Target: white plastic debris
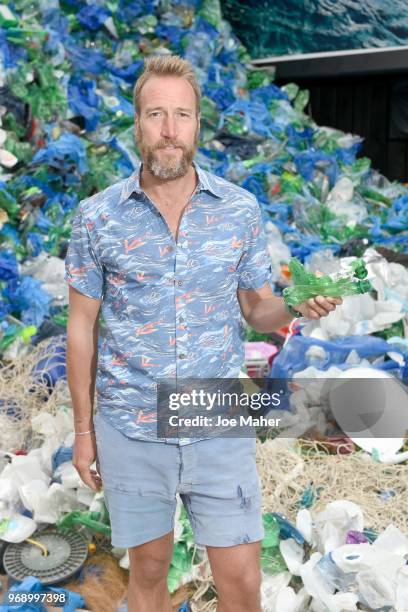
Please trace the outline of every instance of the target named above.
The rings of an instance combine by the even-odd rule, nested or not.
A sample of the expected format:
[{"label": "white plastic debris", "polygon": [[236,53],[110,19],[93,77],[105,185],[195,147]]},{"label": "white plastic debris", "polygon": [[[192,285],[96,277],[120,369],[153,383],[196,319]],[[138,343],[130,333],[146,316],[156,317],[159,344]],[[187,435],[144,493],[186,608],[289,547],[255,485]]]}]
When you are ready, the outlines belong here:
[{"label": "white plastic debris", "polygon": [[334,550],[344,544],[348,532],[351,530],[362,532],[364,527],[364,519],[362,511],[358,505],[347,500],[338,500],[327,504],[325,510],[317,513],[314,519],[318,541],[318,550],[325,554]]},{"label": "white plastic debris", "polygon": [[17,164],[18,160],[18,159],[15,155],[8,151],[4,149],[0,149],[0,164],[7,168],[11,168]]},{"label": "white plastic debris", "polygon": [[384,330],[403,318],[404,314],[401,303],[395,299],[376,300],[369,294],[349,296],[343,298],[343,303],[327,316],[322,318],[317,321],[308,321],[304,326],[302,330],[302,335],[316,337],[315,331],[318,327],[321,331],[320,339],[328,340],[333,338],[356,335],[365,335]]},{"label": "white plastic debris", "polygon": [[300,576],[300,569],[303,563],[304,551],[303,546],[299,545],[293,538],[288,538],[280,541],[279,547],[282,555],[289,570],[293,575]]},{"label": "white plastic debris", "polygon": [[43,250],[36,258],[26,261],[21,267],[21,273],[26,274],[42,282],[42,288],[54,297],[54,305],[66,305],[68,302],[68,286],[64,279],[65,267],[63,259],[49,255]]},{"label": "white plastic debris", "polygon": [[272,270],[272,276],[273,280],[277,280],[280,277],[281,265],[290,261],[291,255],[290,248],[283,242],[282,235],[278,227],[271,221],[267,221],[264,225],[267,243],[267,250],[270,258]]},{"label": "white plastic debris", "polygon": [[24,516],[16,512],[4,512],[0,511],[0,539],[10,543],[18,543],[22,542],[31,536],[37,528],[37,523],[32,519],[26,516]]},{"label": "white plastic debris", "polygon": [[20,502],[20,498],[19,489],[15,480],[12,478],[2,474],[0,477],[0,501],[1,507],[13,508],[15,509],[19,506]]},{"label": "white plastic debris", "polygon": [[276,598],[275,612],[302,612],[307,609],[310,598],[305,589],[303,587],[297,594],[293,588],[288,586],[281,589]]},{"label": "white plastic debris", "polygon": [[290,572],[281,572],[272,576],[264,573],[262,573],[261,593],[262,612],[276,612],[276,604],[277,598],[281,590],[287,587],[291,579],[291,575]]},{"label": "white plastic debris", "polygon": [[408,269],[402,265],[394,262],[389,262],[384,258],[373,248],[368,248],[364,254],[364,258],[367,262],[367,268],[372,285],[378,293],[378,298],[380,301],[385,300],[391,300],[398,301],[401,305],[403,310],[408,313]]},{"label": "white plastic debris", "polygon": [[395,554],[404,556],[408,554],[408,537],[404,534],[398,528],[391,524],[377,537],[372,546],[374,550],[391,552]]},{"label": "white plastic debris", "polygon": [[374,610],[388,606],[394,606],[396,594],[397,575],[400,570],[406,566],[406,560],[401,556],[389,554],[377,555],[378,561],[373,566],[366,570],[358,573],[357,578],[357,582],[360,596],[360,600],[367,603],[369,608]]},{"label": "white plastic debris", "polygon": [[330,211],[339,216],[345,219],[348,225],[352,226],[363,221],[367,218],[368,212],[363,198],[358,194],[354,192],[354,187],[352,181],[347,177],[341,177],[330,192],[327,199],[326,203]]},{"label": "white plastic debris", "polygon": [[54,479],[61,479],[61,484],[66,488],[73,488],[84,487],[86,486],[81,479],[76,469],[71,462],[64,462],[58,466],[54,472]]},{"label": "white plastic debris", "polygon": [[353,573],[366,570],[377,561],[378,555],[370,543],[362,543],[360,544],[345,544],[336,549],[331,552],[331,558],[337,567],[345,573]]},{"label": "white plastic debris", "polygon": [[50,477],[46,474],[44,472],[37,456],[36,457],[33,451],[27,455],[16,455],[12,457],[12,462],[5,467],[0,477],[11,478],[19,488],[24,485],[28,484],[34,480],[39,480],[44,482],[48,485],[50,481]]},{"label": "white plastic debris", "polygon": [[301,534],[305,539],[309,545],[313,545],[313,523],[311,514],[309,510],[303,507],[297,514],[296,523],[296,527]]},{"label": "white plastic debris", "polygon": [[335,589],[329,585],[318,571],[316,571],[315,567],[322,557],[321,553],[317,552],[311,553],[311,555],[309,560],[301,566],[301,577],[307,592],[315,598],[319,599],[323,596],[333,594]]},{"label": "white plastic debris", "polygon": [[408,566],[406,565],[399,569],[397,573],[397,580],[395,592],[395,608],[396,612],[405,612],[408,608]]}]

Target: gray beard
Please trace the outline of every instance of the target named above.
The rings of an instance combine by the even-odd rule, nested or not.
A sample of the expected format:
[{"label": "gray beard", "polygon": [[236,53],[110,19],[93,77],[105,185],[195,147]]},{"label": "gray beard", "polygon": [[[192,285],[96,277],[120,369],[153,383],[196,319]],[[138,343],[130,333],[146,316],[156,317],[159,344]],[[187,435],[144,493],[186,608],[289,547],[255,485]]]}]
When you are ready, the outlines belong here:
[{"label": "gray beard", "polygon": [[188,171],[189,166],[186,160],[184,154],[178,163],[174,166],[164,166],[152,155],[147,161],[147,167],[151,174],[157,178],[163,180],[172,180],[186,175]]}]

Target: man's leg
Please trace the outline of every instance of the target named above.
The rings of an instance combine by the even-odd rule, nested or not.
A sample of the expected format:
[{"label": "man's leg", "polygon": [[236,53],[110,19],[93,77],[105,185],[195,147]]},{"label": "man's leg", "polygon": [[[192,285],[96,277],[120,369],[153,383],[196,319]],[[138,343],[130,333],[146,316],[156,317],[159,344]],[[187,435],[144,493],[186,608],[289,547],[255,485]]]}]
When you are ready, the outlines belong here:
[{"label": "man's leg", "polygon": [[261,541],[226,547],[207,546],[207,552],[218,596],[217,612],[261,612],[261,597],[260,593],[261,583],[260,557],[261,551]]},{"label": "man's leg", "polygon": [[206,547],[214,581],[219,595],[219,606],[216,612],[260,612],[260,591],[261,577],[260,562],[261,542],[265,535],[262,518],[262,502],[259,477],[256,464],[256,438],[224,438],[220,436],[182,447],[183,468],[189,476],[189,483],[186,478],[184,490],[180,495],[189,517],[192,527],[196,544]]},{"label": "man's leg", "polygon": [[109,513],[112,532],[112,545],[129,549],[129,569],[128,612],[171,612],[170,596],[167,587],[167,576],[172,557],[174,534],[173,530],[176,505],[176,491],[180,469],[179,451],[176,445],[131,439],[116,429],[100,415],[95,415],[94,420],[100,471],[104,489],[104,498]]},{"label": "man's leg", "polygon": [[128,612],[172,612],[172,608],[170,596],[167,586],[167,579],[169,568],[173,553],[174,530],[157,539],[129,548],[129,557],[130,567],[128,591]]}]

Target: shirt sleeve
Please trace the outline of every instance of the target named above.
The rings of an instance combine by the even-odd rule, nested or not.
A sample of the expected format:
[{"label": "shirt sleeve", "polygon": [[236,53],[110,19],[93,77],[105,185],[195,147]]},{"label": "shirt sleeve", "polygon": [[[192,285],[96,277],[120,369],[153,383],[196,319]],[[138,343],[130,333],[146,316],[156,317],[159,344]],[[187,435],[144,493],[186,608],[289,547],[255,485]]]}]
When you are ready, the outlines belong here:
[{"label": "shirt sleeve", "polygon": [[88,226],[83,214],[82,209],[79,209],[73,220],[71,236],[65,260],[65,275],[64,277],[68,284],[86,296],[96,299],[101,299],[103,292],[104,278],[102,266],[98,260],[92,245]]},{"label": "shirt sleeve", "polygon": [[271,262],[267,250],[267,243],[259,204],[256,199],[248,229],[248,236],[244,251],[237,269],[239,277],[238,284],[238,289],[259,289],[268,283],[272,286]]}]

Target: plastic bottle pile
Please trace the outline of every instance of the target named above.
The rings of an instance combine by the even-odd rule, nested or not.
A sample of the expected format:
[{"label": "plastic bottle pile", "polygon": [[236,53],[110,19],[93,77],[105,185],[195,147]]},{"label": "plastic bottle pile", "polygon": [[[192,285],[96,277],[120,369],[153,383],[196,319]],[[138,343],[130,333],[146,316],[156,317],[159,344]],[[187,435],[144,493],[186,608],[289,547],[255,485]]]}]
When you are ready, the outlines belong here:
[{"label": "plastic bottle pile", "polygon": [[[374,292],[345,298],[343,306],[322,321],[305,325],[301,333],[291,337],[274,362],[272,376],[283,377],[306,372],[310,378],[333,367],[367,366],[385,369],[400,379],[407,378],[406,314],[408,310],[408,273],[404,256],[408,243],[408,188],[391,182],[370,167],[369,159],[355,157],[362,146],[360,137],[317,126],[304,111],[309,95],[293,84],[278,88],[267,73],[250,69],[248,54],[222,19],[218,0],[142,0],[138,2],[123,0],[85,4],[80,0],[16,0],[0,7],[0,352],[6,361],[20,356],[43,338],[65,332],[67,292],[63,277],[63,261],[70,233],[70,222],[78,201],[131,174],[137,159],[133,137],[132,87],[147,55],[177,53],[193,62],[203,92],[201,145],[196,159],[200,165],[255,193],[262,207],[277,295],[289,282],[288,265],[291,255],[300,259],[309,270],[330,274],[348,270],[356,257],[364,257]],[[356,597],[347,597],[332,609],[327,602],[336,590],[341,592],[346,567],[344,557],[335,572],[332,565],[337,558],[327,559],[328,549],[311,538],[310,542],[323,558],[312,557],[331,577],[325,593],[311,565],[291,572],[299,575],[315,610],[356,609]],[[288,592],[287,573],[282,571],[289,562],[283,551],[282,565],[274,566],[277,573],[270,610],[307,610],[304,600]],[[408,589],[404,571],[397,591],[388,597],[389,605],[402,612]],[[173,588],[191,561],[187,547],[175,562]],[[293,599],[293,607],[279,607],[273,598],[281,591]],[[354,571],[354,591],[365,584]],[[405,544],[398,545],[395,555],[406,555]],[[360,605],[366,605],[370,597],[365,590]],[[346,545],[347,529],[342,540],[337,546]],[[392,566],[399,571],[400,556]]]},{"label": "plastic bottle pile", "polygon": [[[133,138],[132,86],[147,54],[178,52],[193,62],[204,94],[202,105],[203,125],[198,163],[255,193],[262,206],[265,220],[275,223],[269,229],[274,251],[272,258],[277,278],[281,261],[289,261],[289,252],[303,260],[312,254],[328,248],[334,255],[360,255],[369,244],[402,250],[407,246],[408,192],[404,186],[392,183],[371,169],[368,158],[355,159],[361,144],[359,137],[318,126],[303,112],[309,95],[293,84],[278,88],[264,72],[250,70],[249,57],[222,18],[217,0],[175,2],[147,0],[133,3],[123,0],[85,5],[79,0],[57,2],[19,0],[0,7],[0,208],[1,212],[0,311],[2,330],[0,349],[4,351],[18,337],[20,347],[31,340],[45,320],[63,324],[66,291],[61,281],[61,263],[70,233],[70,219],[79,200],[132,173],[136,156]],[[42,283],[51,281],[55,289],[50,292]],[[281,236],[287,248],[275,248]],[[54,258],[44,267],[44,254]],[[29,257],[32,268],[23,268]]]}]

